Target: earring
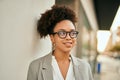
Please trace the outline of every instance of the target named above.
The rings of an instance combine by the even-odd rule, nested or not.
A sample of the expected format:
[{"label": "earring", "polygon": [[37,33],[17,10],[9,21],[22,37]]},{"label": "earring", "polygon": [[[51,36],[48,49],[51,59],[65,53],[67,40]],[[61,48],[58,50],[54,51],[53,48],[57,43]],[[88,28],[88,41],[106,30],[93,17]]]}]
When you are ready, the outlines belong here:
[{"label": "earring", "polygon": [[52,46],[52,50],[55,50],[55,43],[53,43]]}]

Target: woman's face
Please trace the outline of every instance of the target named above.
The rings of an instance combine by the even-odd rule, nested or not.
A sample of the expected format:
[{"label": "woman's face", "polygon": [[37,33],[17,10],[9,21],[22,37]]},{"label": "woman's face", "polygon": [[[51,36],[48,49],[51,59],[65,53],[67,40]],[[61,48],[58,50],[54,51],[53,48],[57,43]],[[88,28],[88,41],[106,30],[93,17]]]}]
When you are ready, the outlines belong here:
[{"label": "woman's face", "polygon": [[[52,42],[55,46],[54,45],[55,50],[62,52],[70,52],[72,48],[73,48],[76,43],[76,38],[71,38],[68,32],[65,38],[60,38],[58,34],[50,35],[51,40]],[[67,20],[62,20],[64,21],[59,21],[61,22],[57,23],[53,31],[54,32],[64,31],[67,32],[75,31],[75,27],[71,21]]]}]

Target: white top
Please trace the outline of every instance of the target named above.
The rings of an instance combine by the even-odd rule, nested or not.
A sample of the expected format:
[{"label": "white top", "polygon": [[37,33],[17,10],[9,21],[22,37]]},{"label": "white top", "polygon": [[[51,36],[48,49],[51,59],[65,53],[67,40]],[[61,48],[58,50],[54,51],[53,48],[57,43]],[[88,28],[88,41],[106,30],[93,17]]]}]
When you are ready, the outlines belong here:
[{"label": "white top", "polygon": [[[53,80],[64,80],[64,79],[61,73],[58,65],[56,60],[54,56],[52,56],[52,60],[53,74]],[[70,63],[69,68],[67,73],[66,78],[65,80],[75,80],[75,78],[74,74],[72,61],[70,61]]]}]

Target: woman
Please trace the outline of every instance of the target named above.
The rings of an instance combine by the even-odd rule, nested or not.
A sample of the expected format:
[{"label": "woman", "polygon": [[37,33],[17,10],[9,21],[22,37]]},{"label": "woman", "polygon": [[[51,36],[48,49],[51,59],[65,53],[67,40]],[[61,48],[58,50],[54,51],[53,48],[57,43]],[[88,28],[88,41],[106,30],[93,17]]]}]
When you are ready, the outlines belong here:
[{"label": "woman", "polygon": [[47,36],[48,35],[49,35],[54,48],[52,52],[47,55],[36,60],[31,63],[29,68],[27,80],[93,80],[89,64],[87,62],[83,61],[82,60],[72,56],[70,53],[71,49],[75,46],[76,42],[76,38],[78,34],[78,31],[76,31],[75,23],[77,20],[76,21],[76,16],[74,12],[69,8],[64,6],[59,6],[55,5],[51,8],[53,9],[48,10],[43,14],[42,15],[37,25],[37,29],[41,37],[42,38]]}]

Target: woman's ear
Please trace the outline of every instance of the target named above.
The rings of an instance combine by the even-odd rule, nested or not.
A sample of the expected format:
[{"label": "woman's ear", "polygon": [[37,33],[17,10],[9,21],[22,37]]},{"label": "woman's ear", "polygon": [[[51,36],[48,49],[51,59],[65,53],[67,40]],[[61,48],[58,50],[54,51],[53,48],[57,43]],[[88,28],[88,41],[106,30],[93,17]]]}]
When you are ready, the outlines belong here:
[{"label": "woman's ear", "polygon": [[50,35],[51,42],[54,43],[54,36],[52,35]]},{"label": "woman's ear", "polygon": [[50,37],[52,44],[52,50],[55,50],[55,43],[54,36],[52,35],[50,35]]}]

